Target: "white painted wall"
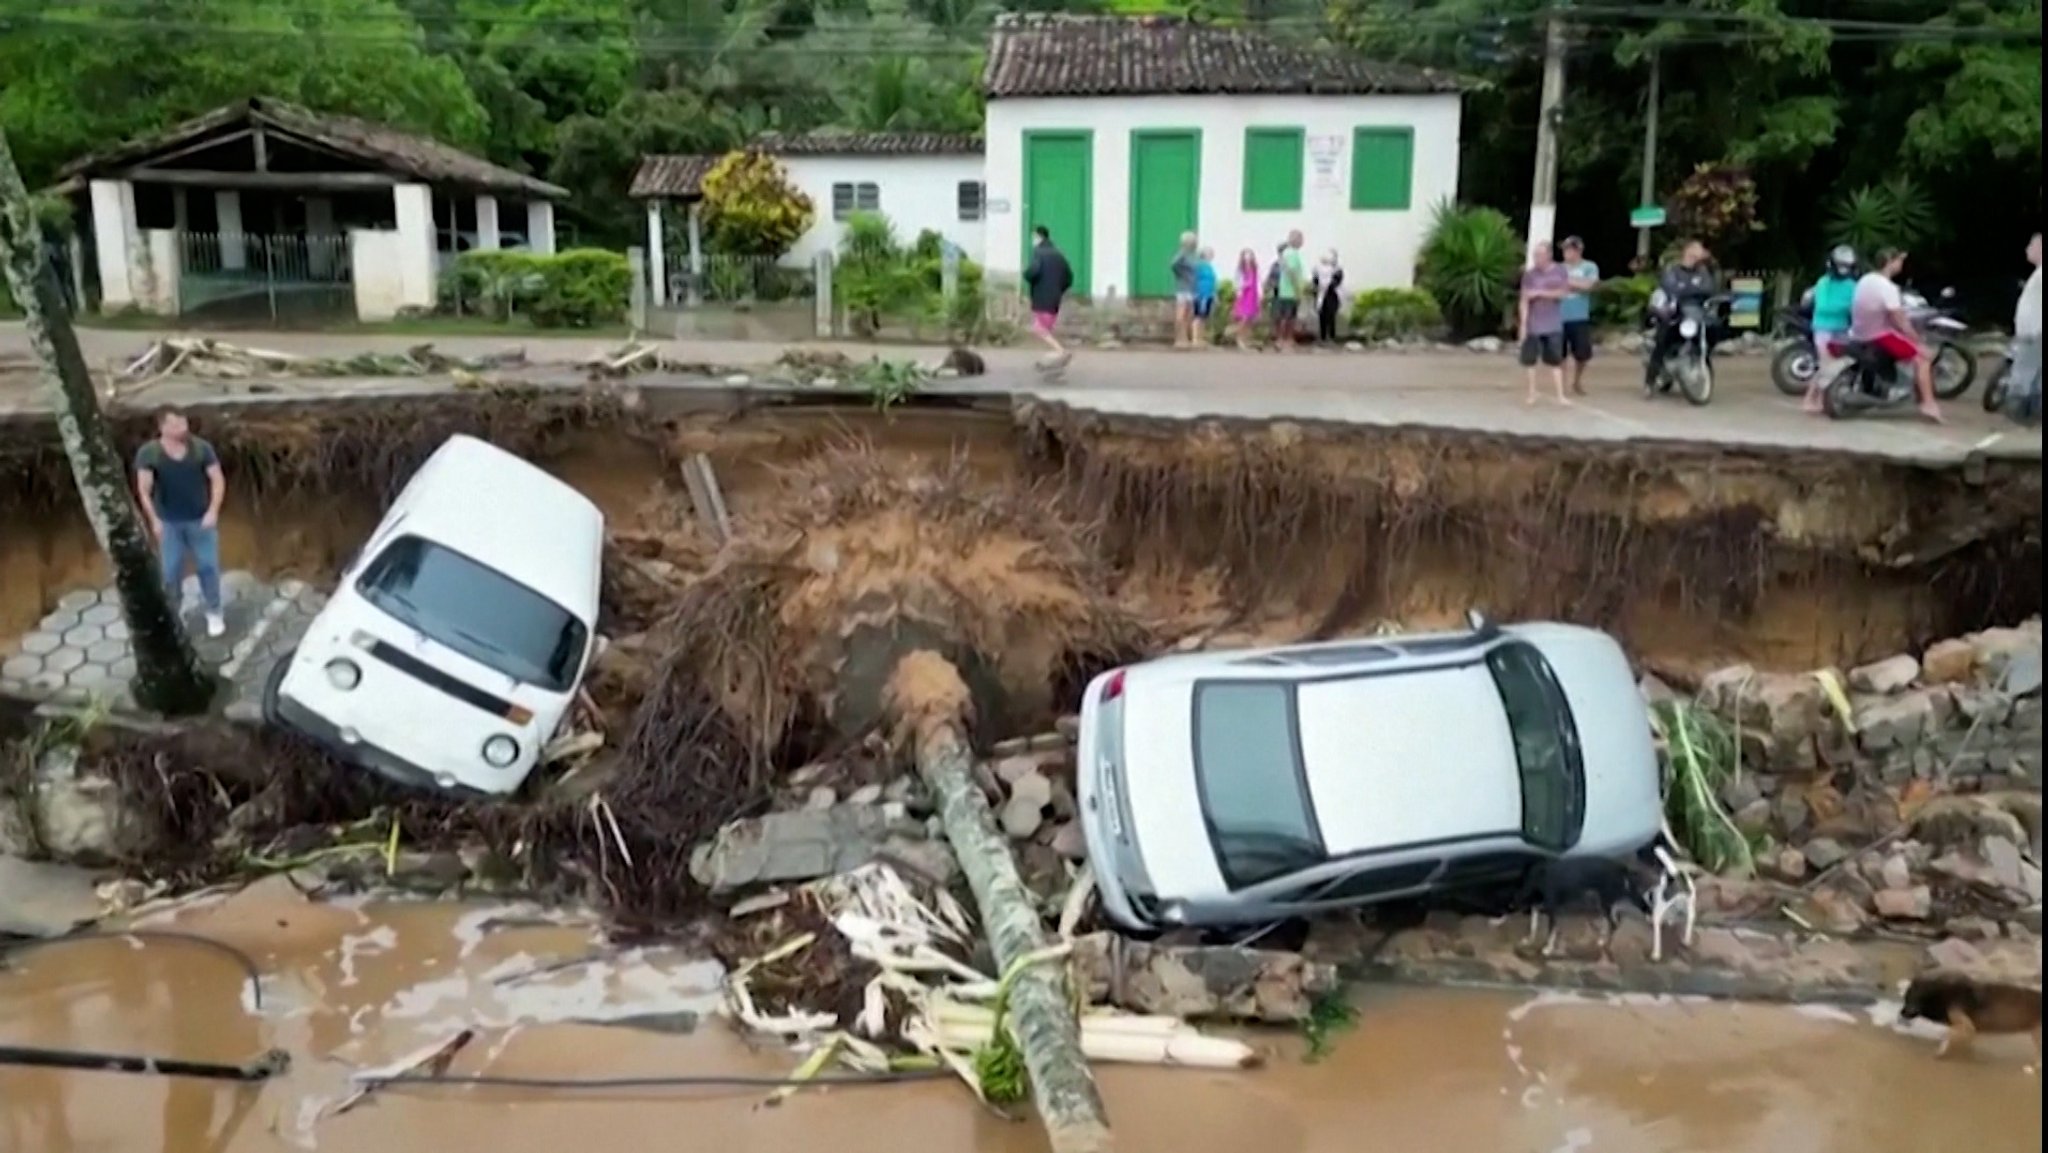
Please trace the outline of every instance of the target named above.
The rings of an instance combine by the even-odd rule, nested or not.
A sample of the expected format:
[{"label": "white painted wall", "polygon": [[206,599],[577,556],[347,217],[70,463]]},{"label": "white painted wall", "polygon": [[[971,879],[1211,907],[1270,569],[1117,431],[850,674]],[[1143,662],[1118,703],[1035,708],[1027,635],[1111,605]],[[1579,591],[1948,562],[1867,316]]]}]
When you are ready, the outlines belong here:
[{"label": "white painted wall", "polygon": [[133,185],[129,182],[94,180],[89,185],[96,260],[101,288],[101,307],[105,312],[134,306],[137,302],[132,273],[133,266],[145,257],[138,228]]},{"label": "white painted wall", "polygon": [[790,267],[809,267],[819,252],[837,249],[844,231],[843,223],[832,219],[832,188],[835,183],[872,183],[878,186],[880,212],[891,220],[899,240],[907,245],[927,228],[963,247],[969,260],[983,260],[983,222],[959,220],[957,196],[959,183],[983,180],[983,157],[975,155],[920,155],[916,156],[778,156],[792,184],[809,196],[815,209],[815,223],[780,263]]},{"label": "white painted wall", "polygon": [[404,306],[431,310],[437,298],[437,248],[431,187],[425,185],[406,184],[396,186],[393,191],[397,246],[395,256]]},{"label": "white painted wall", "polygon": [[[1023,133],[1028,130],[1090,130],[1093,134],[1092,295],[1127,294],[1130,211],[1130,132],[1148,129],[1199,129],[1202,133],[1198,230],[1225,277],[1246,246],[1259,253],[1264,268],[1291,227],[1303,230],[1310,257],[1335,246],[1345,267],[1347,289],[1412,286],[1415,261],[1435,203],[1458,193],[1460,97],[1450,96],[1198,96],[1011,99],[989,101],[985,131],[987,195],[992,209],[987,222],[986,266],[993,274],[1021,274],[1028,206],[1023,203]],[[1415,134],[1411,207],[1407,212],[1354,211],[1349,207],[1353,129],[1412,126]],[[1242,207],[1244,138],[1249,127],[1300,127],[1307,133],[1302,209],[1298,212],[1246,212]],[[1316,161],[1317,138],[1330,138],[1336,146],[1325,178]]]},{"label": "white painted wall", "polygon": [[396,318],[406,302],[400,250],[400,234],[392,230],[353,229],[348,232],[354,299],[358,318],[363,321],[382,321]]}]

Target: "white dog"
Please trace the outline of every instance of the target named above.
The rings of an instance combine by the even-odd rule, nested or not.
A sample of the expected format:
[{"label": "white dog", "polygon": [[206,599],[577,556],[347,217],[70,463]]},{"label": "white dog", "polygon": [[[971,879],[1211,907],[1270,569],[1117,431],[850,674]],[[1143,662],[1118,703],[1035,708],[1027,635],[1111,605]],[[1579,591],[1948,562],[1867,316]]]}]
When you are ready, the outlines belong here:
[{"label": "white dog", "polygon": [[[1694,878],[1699,867],[1688,861],[1680,861],[1661,843],[1652,847],[1661,871],[1653,893],[1651,920],[1653,935],[1652,961],[1662,961],[1663,929],[1667,919],[1682,904],[1684,913],[1682,943],[1689,949],[1694,939],[1696,923],[1697,890]],[[1667,828],[1665,838],[1675,846]]]}]

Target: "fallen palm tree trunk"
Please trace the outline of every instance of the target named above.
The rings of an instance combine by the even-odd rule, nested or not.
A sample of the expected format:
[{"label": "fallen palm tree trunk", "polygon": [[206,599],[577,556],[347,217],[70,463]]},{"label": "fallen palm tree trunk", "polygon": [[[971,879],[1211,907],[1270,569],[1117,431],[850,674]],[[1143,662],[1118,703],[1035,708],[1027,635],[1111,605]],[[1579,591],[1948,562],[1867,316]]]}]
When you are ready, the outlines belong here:
[{"label": "fallen palm tree trunk", "polygon": [[1102,1099],[1088,1066],[1064,965],[1032,964],[1030,959],[1048,952],[1050,944],[1030,891],[1024,886],[993,813],[972,775],[973,756],[960,729],[968,711],[969,692],[951,663],[930,651],[917,651],[899,660],[885,695],[891,712],[911,739],[917,769],[936,798],[943,828],[974,896],[983,927],[1007,986],[1007,1026],[1021,1054],[1054,1153],[1107,1153],[1113,1145]]},{"label": "fallen palm tree trunk", "polygon": [[[1079,1038],[1083,1055],[1089,1060],[1110,1063],[1164,1065],[1231,1070],[1252,1068],[1259,1064],[1258,1052],[1239,1039],[1205,1035],[1183,1021],[1172,1017],[1092,1011],[1079,1018]],[[996,1016],[992,1009],[939,997],[931,1002],[940,1044],[945,1048],[972,1051],[993,1042]]]}]

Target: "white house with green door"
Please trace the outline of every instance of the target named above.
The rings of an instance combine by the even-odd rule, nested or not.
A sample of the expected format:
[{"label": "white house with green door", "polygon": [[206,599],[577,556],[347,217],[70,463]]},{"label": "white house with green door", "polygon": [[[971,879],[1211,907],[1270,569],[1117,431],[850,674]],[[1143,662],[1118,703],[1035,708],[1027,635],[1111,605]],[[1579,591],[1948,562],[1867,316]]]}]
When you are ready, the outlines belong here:
[{"label": "white house with green door", "polygon": [[986,267],[995,276],[1022,272],[1034,225],[1046,226],[1075,269],[1078,293],[1159,298],[1172,295],[1170,266],[1182,232],[1193,230],[1215,251],[1218,274],[1228,279],[1242,249],[1253,249],[1263,271],[1290,230],[1302,230],[1311,257],[1333,247],[1341,255],[1348,289],[1410,286],[1433,206],[1458,192],[1462,78],[1288,43],[1251,28],[1209,26],[1175,18],[1014,14],[998,18],[985,70]]}]

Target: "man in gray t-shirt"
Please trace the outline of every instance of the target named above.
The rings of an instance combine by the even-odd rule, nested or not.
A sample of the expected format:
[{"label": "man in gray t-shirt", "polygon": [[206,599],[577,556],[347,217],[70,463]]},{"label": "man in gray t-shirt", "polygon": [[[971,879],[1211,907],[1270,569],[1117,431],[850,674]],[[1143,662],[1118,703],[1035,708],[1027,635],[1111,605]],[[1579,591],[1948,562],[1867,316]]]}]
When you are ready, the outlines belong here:
[{"label": "man in gray t-shirt", "polygon": [[1549,242],[1543,241],[1532,246],[1530,263],[1522,274],[1518,310],[1518,336],[1520,340],[1520,362],[1526,370],[1527,382],[1526,403],[1532,405],[1538,401],[1537,368],[1539,361],[1550,368],[1557,401],[1569,405],[1562,365],[1564,357],[1563,301],[1570,293],[1570,273],[1565,266],[1554,261]]}]

